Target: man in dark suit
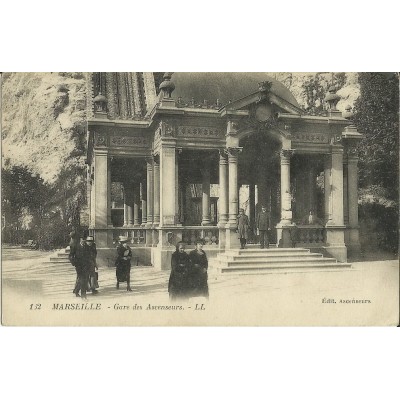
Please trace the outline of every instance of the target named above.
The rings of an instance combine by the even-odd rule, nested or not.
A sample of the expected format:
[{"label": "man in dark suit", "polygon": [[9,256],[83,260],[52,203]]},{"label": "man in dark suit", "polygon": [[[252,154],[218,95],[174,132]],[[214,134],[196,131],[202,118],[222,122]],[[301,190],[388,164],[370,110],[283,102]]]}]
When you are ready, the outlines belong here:
[{"label": "man in dark suit", "polygon": [[267,210],[265,206],[262,206],[262,210],[263,211],[258,214],[256,224],[258,232],[260,239],[260,247],[262,248],[266,247],[267,249],[269,246],[269,232],[271,229],[271,223],[270,214]]},{"label": "man in dark suit", "polygon": [[87,286],[88,284],[89,270],[91,258],[91,251],[90,247],[86,244],[86,238],[82,237],[80,243],[73,248],[71,248],[70,258],[71,262],[75,267],[77,275],[77,279],[76,284],[74,292],[78,298],[79,296],[79,290],[81,293],[81,298],[86,299]]}]

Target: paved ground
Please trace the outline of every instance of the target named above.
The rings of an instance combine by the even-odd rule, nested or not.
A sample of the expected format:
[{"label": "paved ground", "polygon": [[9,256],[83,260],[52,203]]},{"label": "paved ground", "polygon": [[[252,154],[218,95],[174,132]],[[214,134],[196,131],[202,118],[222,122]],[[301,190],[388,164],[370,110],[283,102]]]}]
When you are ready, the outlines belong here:
[{"label": "paved ground", "polygon": [[[90,304],[100,304],[100,310],[66,310],[54,309],[54,305],[77,304],[80,308],[84,303],[72,294],[75,278],[75,269],[69,264],[48,263],[50,253],[34,250],[2,247],[2,287],[3,323],[14,325],[250,325],[288,325],[292,326],[329,325],[398,325],[399,303],[399,269],[397,260],[362,262],[353,263],[353,269],[348,271],[255,275],[220,276],[210,265],[209,276],[210,302],[200,299],[193,299],[188,302],[175,305],[173,310],[167,294],[168,271],[156,271],[150,267],[132,267],[133,292],[127,292],[123,283],[120,290],[115,289],[115,268],[99,267],[99,295],[90,295],[86,307],[95,307]],[[35,311],[36,304],[40,304],[40,309]]]}]

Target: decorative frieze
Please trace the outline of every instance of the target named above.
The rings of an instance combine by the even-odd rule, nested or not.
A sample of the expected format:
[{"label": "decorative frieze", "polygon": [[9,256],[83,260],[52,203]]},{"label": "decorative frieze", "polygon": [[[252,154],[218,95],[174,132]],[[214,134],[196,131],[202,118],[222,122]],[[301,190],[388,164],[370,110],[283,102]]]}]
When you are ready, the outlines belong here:
[{"label": "decorative frieze", "polygon": [[320,133],[292,133],[291,136],[291,140],[295,142],[318,143],[328,144],[329,142],[329,138],[327,135]]},{"label": "decorative frieze", "polygon": [[224,133],[222,129],[213,127],[209,127],[189,126],[179,126],[177,135],[181,137],[223,137]]},{"label": "decorative frieze", "polygon": [[148,147],[150,143],[148,138],[142,137],[131,137],[119,136],[115,136],[111,138],[111,146],[125,146],[144,147]]}]

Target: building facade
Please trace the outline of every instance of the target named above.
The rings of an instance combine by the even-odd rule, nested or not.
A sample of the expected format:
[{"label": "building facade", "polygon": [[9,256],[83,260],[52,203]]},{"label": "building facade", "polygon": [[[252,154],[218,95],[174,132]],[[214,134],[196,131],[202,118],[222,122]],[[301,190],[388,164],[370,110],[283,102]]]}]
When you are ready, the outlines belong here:
[{"label": "building facade", "polygon": [[171,255],[177,242],[184,241],[190,246],[199,238],[203,239],[209,256],[240,246],[236,231],[238,208],[244,208],[249,217],[252,230],[250,241],[256,241],[254,222],[262,204],[270,211],[273,224],[272,241],[281,247],[304,247],[320,250],[341,261],[347,261],[348,252],[359,252],[357,177],[357,144],[361,136],[349,120],[350,112],[343,116],[336,106],[340,99],[332,86],[326,96],[326,114],[321,116],[306,115],[288,89],[265,73],[112,73],[89,73],[88,80],[88,151],[87,156],[88,202],[90,213],[89,227],[96,239],[97,247],[105,252],[112,250],[119,235],[127,236],[142,262],[163,269],[169,268]]}]

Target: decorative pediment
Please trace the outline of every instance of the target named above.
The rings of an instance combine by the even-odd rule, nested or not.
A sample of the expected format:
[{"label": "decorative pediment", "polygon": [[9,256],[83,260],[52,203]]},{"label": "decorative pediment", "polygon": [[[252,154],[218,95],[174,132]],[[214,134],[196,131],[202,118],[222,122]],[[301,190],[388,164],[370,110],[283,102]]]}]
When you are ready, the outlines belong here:
[{"label": "decorative pediment", "polygon": [[245,97],[234,101],[224,106],[224,107],[220,109],[221,114],[231,111],[241,110],[256,106],[260,107],[260,115],[263,115],[266,109],[270,107],[276,112],[298,115],[304,114],[304,111],[283,98],[272,91],[270,82],[267,81],[259,83],[259,91],[252,93]]}]

